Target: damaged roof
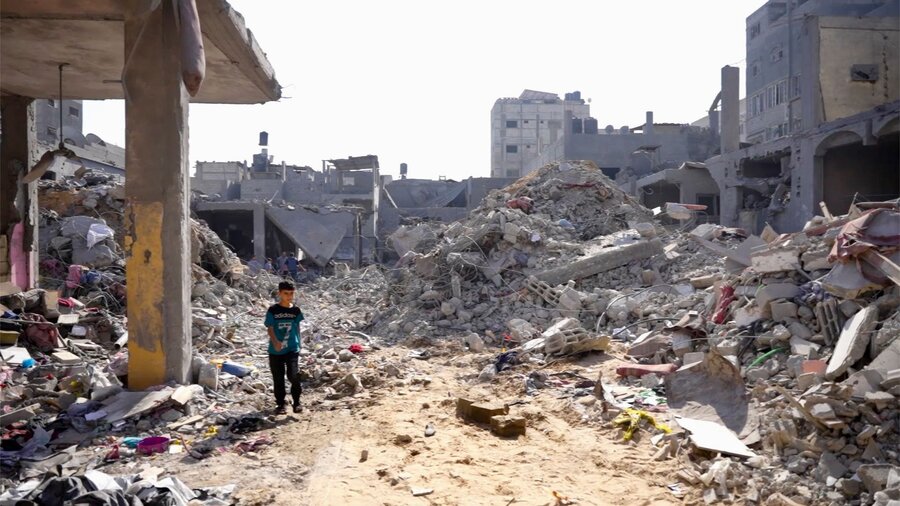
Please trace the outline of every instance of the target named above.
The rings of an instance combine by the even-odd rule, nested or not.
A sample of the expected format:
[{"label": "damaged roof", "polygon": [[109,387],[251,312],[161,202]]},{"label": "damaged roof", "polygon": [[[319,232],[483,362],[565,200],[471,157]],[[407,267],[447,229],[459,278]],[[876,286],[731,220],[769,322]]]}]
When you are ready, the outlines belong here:
[{"label": "damaged roof", "polygon": [[[66,63],[64,88],[65,98],[95,100],[124,98],[121,80],[124,58],[124,3],[113,0],[88,1],[78,0],[35,2],[28,0],[4,0],[0,6],[0,71],[2,92],[41,99],[58,97],[58,64]],[[199,92],[192,102],[249,104],[278,100],[281,96],[281,87],[275,78],[272,66],[245,23],[243,17],[224,0],[196,0],[206,54],[206,76]]]}]

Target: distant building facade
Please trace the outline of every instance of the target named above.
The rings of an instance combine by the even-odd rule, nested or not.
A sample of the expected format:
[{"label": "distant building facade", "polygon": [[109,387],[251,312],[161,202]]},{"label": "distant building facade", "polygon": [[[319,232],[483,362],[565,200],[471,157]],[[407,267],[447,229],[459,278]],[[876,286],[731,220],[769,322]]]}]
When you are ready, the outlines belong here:
[{"label": "distant building facade", "polygon": [[[65,100],[61,102],[53,99],[47,100],[34,100],[35,118],[35,135],[43,150],[55,149],[60,141],[60,133],[65,146],[76,154],[76,158],[66,160],[55,176],[70,176],[83,167],[91,170],[124,178],[125,168],[125,151],[123,147],[107,143],[95,134],[83,134],[83,100]],[[62,112],[62,123],[60,127],[60,112]]]},{"label": "distant building facade", "polygon": [[[874,44],[858,32],[856,36],[834,45],[820,57],[818,47],[823,44],[829,45],[829,40],[820,40],[818,25],[831,23],[835,20],[866,19],[872,20],[850,23],[855,25],[876,23],[897,28],[898,22],[897,0],[870,0],[771,0],[750,15],[746,21],[746,141],[753,144],[773,140],[804,129],[814,128],[823,122],[833,118],[822,117],[801,103],[805,94],[817,95],[817,83],[822,76],[830,75],[829,79],[861,83],[874,82],[877,78],[870,70],[877,67],[892,41],[884,39]],[[882,102],[886,95],[876,91],[864,108],[850,106],[860,111]],[[838,32],[827,32],[831,40],[841,40]],[[867,88],[863,83],[848,88]],[[850,116],[846,110],[842,116]],[[847,59],[853,53],[855,58]]]},{"label": "distant building facade", "polygon": [[525,90],[516,98],[501,98],[496,101],[491,111],[491,176],[501,178],[517,178],[527,173],[526,168],[530,160],[541,155],[551,145],[555,143],[562,137],[564,129],[564,116],[567,111],[575,117],[581,118],[590,117],[590,106],[581,97],[580,92],[567,93],[562,100],[557,94],[530,90]]},{"label": "distant building facade", "polygon": [[[767,222],[780,232],[800,230],[811,217],[822,214],[820,201],[835,215],[845,214],[855,202],[892,200],[900,196],[900,76],[896,62],[900,60],[900,1],[875,1],[791,0],[787,3],[771,1],[748,17],[747,90],[746,145],[726,150],[724,146],[738,146],[736,139],[727,143],[723,129],[722,154],[706,161],[706,166],[721,190],[721,223],[759,232]],[[723,95],[737,95],[737,81],[727,84],[723,76]],[[780,36],[790,33],[790,45]],[[722,117],[736,113],[726,111],[723,103]]]}]

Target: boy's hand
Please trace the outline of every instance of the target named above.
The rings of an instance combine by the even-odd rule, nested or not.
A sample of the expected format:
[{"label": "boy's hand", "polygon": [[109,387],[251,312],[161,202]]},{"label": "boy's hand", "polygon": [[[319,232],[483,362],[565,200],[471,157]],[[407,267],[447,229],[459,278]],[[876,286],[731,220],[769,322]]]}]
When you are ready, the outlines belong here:
[{"label": "boy's hand", "polygon": [[274,347],[276,351],[276,352],[280,352],[284,346],[284,345],[281,341],[277,340],[275,340],[274,343]]}]

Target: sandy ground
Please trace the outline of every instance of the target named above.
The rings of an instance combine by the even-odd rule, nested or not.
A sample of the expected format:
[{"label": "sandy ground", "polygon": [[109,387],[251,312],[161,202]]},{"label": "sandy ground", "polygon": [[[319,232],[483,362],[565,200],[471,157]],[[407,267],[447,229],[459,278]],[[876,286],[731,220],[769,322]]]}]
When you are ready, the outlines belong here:
[{"label": "sandy ground", "polygon": [[[237,484],[236,496],[246,505],[553,505],[557,504],[645,506],[684,503],[667,489],[677,469],[677,461],[654,462],[648,431],[637,442],[622,443],[619,431],[599,422],[586,422],[578,411],[584,407],[571,398],[555,398],[560,392],[548,389],[535,396],[524,395],[521,376],[504,374],[490,386],[472,386],[468,380],[477,369],[472,356],[460,358],[448,355],[424,361],[408,360],[402,368],[409,378],[411,370],[432,380],[428,385],[414,385],[396,379],[358,395],[350,401],[321,401],[316,391],[304,392],[305,413],[279,417],[279,427],[251,435],[269,434],[276,442],[257,453],[241,456],[230,451],[199,462],[183,455],[158,455],[149,462],[177,475],[191,487]],[[459,396],[494,399],[509,403],[525,401],[512,407],[510,412],[528,418],[527,435],[514,440],[499,438],[482,427],[468,424],[455,416],[455,399]],[[547,372],[578,370],[583,376],[596,378],[598,369],[611,378],[614,365],[607,357],[595,355],[577,363],[555,364]],[[409,352],[405,348],[393,348],[370,353],[370,360],[387,355],[397,362]],[[430,496],[412,497],[411,488],[434,489]],[[435,424],[437,434],[426,438],[423,431],[428,422]],[[412,443],[399,444],[394,441],[397,435],[411,435]],[[368,458],[361,463],[362,452],[368,452]],[[554,491],[566,500],[554,499]]]}]

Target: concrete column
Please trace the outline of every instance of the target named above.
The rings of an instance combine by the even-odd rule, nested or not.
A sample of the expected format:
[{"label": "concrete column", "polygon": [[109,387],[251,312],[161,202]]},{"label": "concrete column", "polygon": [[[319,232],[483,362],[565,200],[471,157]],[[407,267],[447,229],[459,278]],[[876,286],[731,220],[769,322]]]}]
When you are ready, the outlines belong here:
[{"label": "concrete column", "polygon": [[739,96],[740,92],[739,71],[738,67],[724,66],[721,71],[721,112],[720,116],[721,128],[721,154],[738,150],[740,146],[740,119]]},{"label": "concrete column", "polygon": [[182,84],[179,37],[174,2],[156,2],[152,0],[133,0],[125,4],[125,59],[123,75],[126,109],[126,193],[128,204],[126,212],[127,234],[126,239],[129,348],[129,389],[142,389],[171,380],[184,384],[190,380],[191,345],[190,286],[190,231],[188,201],[188,94]]},{"label": "concrete column", "polygon": [[653,111],[646,111],[646,117],[645,122],[643,130],[644,135],[651,136],[654,134],[653,123],[654,119],[653,118]]},{"label": "concrete column", "polygon": [[265,209],[263,205],[256,205],[253,209],[253,233],[254,255],[257,259],[264,263],[266,258],[265,237]]},{"label": "concrete column", "polygon": [[2,131],[2,149],[0,149],[0,235],[7,235],[7,245],[12,249],[12,226],[20,222],[24,224],[24,239],[22,247],[27,257],[24,279],[25,285],[21,288],[30,288],[36,285],[38,266],[38,233],[39,217],[37,197],[37,181],[26,185],[20,182],[21,178],[30,168],[36,160],[32,152],[35,142],[34,111],[32,98],[13,95],[3,95],[0,99],[0,131]]}]

